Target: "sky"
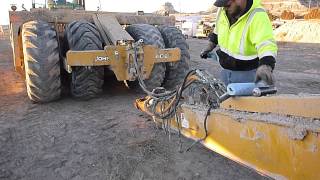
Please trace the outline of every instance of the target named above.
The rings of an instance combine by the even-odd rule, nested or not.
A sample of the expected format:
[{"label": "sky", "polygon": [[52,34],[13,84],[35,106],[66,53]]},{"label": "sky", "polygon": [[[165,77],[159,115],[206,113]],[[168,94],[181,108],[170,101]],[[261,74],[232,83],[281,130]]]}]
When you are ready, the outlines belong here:
[{"label": "sky", "polygon": [[[139,10],[142,10],[147,13],[155,11],[159,9],[161,5],[165,4],[165,2],[171,2],[177,11],[186,12],[190,12],[188,13],[203,11],[207,10],[213,4],[214,0],[86,0],[86,10],[96,10],[99,5],[99,2],[101,2],[101,8],[103,11],[120,12],[135,12]],[[22,3],[26,9],[30,9],[32,0],[1,0],[0,11],[0,25],[9,24],[8,10],[10,9],[11,4],[16,4],[20,11]],[[34,0],[38,3],[44,3],[46,0]]]}]

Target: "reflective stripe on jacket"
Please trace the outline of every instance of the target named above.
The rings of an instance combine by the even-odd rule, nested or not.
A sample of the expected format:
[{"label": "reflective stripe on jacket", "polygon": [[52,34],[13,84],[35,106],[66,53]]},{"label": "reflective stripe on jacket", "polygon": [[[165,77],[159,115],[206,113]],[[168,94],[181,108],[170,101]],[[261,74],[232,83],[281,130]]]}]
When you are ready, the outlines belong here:
[{"label": "reflective stripe on jacket", "polygon": [[216,25],[214,31],[214,32],[218,37],[218,42],[220,49],[224,55],[230,56],[230,58],[239,61],[247,61],[261,59],[265,57],[269,56],[276,58],[278,49],[274,37],[271,23],[267,14],[260,4],[260,0],[253,0],[253,3],[251,7],[248,12],[241,16],[231,27],[225,10],[222,8],[218,9]]}]

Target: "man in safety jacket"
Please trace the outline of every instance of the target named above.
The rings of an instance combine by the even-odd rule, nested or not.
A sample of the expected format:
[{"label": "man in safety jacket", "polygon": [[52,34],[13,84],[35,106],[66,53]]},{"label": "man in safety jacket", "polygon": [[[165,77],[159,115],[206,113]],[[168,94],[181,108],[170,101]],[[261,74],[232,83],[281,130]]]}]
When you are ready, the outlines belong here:
[{"label": "man in safety jacket", "polygon": [[261,80],[265,81],[268,85],[274,85],[274,78],[272,72],[275,66],[275,57],[276,59],[278,49],[274,37],[271,23],[267,14],[261,5],[259,0],[215,0],[217,1],[213,4],[219,8],[216,20],[216,25],[213,33],[209,35],[209,43],[207,48],[202,51],[200,57],[205,59],[208,57],[208,53],[214,49],[218,45],[217,55],[218,55],[220,64],[224,70],[221,71],[222,79],[226,85],[232,83],[257,82]]}]

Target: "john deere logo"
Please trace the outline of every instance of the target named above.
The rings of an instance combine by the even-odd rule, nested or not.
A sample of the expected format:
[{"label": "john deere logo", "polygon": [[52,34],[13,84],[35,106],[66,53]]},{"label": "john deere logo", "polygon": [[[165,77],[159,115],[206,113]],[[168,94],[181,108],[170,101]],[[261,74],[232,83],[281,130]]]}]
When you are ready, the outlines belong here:
[{"label": "john deere logo", "polygon": [[108,57],[104,56],[97,56],[95,61],[100,62],[108,61],[110,59]]}]

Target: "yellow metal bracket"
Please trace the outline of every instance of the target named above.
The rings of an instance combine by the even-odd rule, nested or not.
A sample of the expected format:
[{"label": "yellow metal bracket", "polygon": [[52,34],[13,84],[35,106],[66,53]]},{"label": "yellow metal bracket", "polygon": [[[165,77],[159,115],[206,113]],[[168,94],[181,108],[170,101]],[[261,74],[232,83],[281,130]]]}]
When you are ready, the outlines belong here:
[{"label": "yellow metal bracket", "polygon": [[150,75],[155,64],[158,63],[172,62],[179,61],[181,52],[179,48],[161,49],[151,45],[147,45],[139,46],[135,51],[132,47],[124,45],[119,45],[115,46],[106,46],[103,50],[81,51],[68,51],[66,58],[66,65],[71,67],[76,66],[110,66],[119,81],[128,80],[134,80],[136,73],[134,68],[134,64],[135,52],[137,55],[137,61],[141,69],[140,70],[142,73],[144,78],[147,79]]}]

